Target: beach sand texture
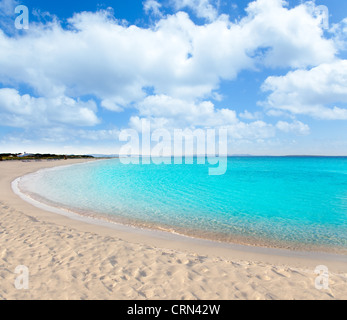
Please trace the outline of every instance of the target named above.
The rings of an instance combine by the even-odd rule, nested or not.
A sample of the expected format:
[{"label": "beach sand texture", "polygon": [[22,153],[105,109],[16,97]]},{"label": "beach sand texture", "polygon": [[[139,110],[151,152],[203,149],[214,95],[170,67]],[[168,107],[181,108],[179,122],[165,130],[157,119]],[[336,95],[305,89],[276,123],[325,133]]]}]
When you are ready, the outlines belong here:
[{"label": "beach sand texture", "polygon": [[[151,238],[140,233],[133,233],[90,224],[75,220],[34,207],[14,194],[11,188],[11,181],[25,174],[44,168],[81,162],[77,160],[61,161],[21,162],[0,162],[0,299],[180,299],[347,299],[347,259],[338,262],[291,256],[280,256],[226,248],[205,247],[189,241],[170,241],[170,239]],[[315,288],[316,275],[314,271],[316,265],[326,265],[329,269],[329,289],[319,290]],[[15,288],[16,268],[20,265],[27,266],[29,271],[29,290],[19,290]]]}]

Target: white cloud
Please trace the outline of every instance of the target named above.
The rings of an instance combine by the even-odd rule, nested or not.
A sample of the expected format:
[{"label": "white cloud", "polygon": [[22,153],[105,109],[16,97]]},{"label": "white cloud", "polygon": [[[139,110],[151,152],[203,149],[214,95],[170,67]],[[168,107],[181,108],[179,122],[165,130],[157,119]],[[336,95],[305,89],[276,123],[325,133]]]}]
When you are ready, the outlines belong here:
[{"label": "white cloud", "polygon": [[215,2],[217,1],[205,0],[171,0],[176,10],[179,10],[187,8],[191,9],[195,13],[197,17],[207,19],[208,21],[212,21],[216,19],[218,15],[218,11],[215,5],[213,4],[219,4]]},{"label": "white cloud", "polygon": [[121,106],[120,106],[113,100],[105,99],[101,101],[101,106],[108,110],[116,112],[120,112],[124,110]]},{"label": "white cloud", "polygon": [[144,9],[146,13],[146,14],[153,13],[155,16],[162,17],[162,14],[160,10],[162,6],[158,1],[154,0],[146,0],[143,4]]},{"label": "white cloud", "polygon": [[256,56],[260,62],[271,67],[284,67],[289,66],[295,68],[299,68],[309,66],[315,66],[324,62],[331,61],[336,53],[336,49],[333,41],[324,38],[322,29],[321,20],[315,16],[314,5],[309,5],[302,4],[291,9],[285,8],[286,2],[281,0],[257,0],[249,4],[247,10],[248,16],[241,20],[240,24],[243,30],[243,36],[252,41],[254,46],[249,46],[248,50]]},{"label": "white cloud", "polygon": [[0,3],[0,15],[7,16],[13,16],[14,14],[14,10],[17,5],[19,5],[19,2],[15,0],[1,0]]},{"label": "white cloud", "polygon": [[184,127],[188,126],[201,127],[213,127],[233,124],[238,121],[235,111],[228,109],[215,109],[213,103],[209,101],[198,102],[196,103],[178,99],[163,95],[156,96],[149,96],[137,106],[140,116],[156,118],[166,118],[168,123],[171,123],[172,127]]},{"label": "white cloud", "polygon": [[0,121],[1,125],[20,127],[48,126],[54,124],[70,124],[80,126],[92,126],[100,122],[95,113],[97,107],[93,101],[89,101],[85,102],[69,98],[65,96],[61,96],[52,98],[35,98],[27,94],[21,96],[17,90],[5,88],[6,89],[0,89]]},{"label": "white cloud", "polygon": [[258,120],[250,123],[241,122],[241,121],[233,125],[227,126],[228,131],[230,136],[234,139],[249,139],[253,140],[260,139],[268,139],[274,137],[276,133],[275,127],[274,126],[263,121]]},{"label": "white cloud", "polygon": [[63,144],[67,143],[77,145],[83,144],[96,146],[108,143],[110,147],[117,143],[120,131],[117,129],[104,129],[98,130],[74,128],[66,125],[61,126],[52,126],[43,128],[38,126],[26,128],[23,132],[16,135],[6,135],[0,138],[0,143],[12,142],[13,143],[30,143],[35,144],[35,142],[46,143],[56,143]]},{"label": "white cloud", "polygon": [[0,28],[9,33],[14,33],[16,29],[14,25],[15,9],[19,4],[19,2],[15,0],[0,0]]},{"label": "white cloud", "polygon": [[[229,137],[236,140],[245,139],[255,140],[256,139],[266,139],[273,138],[276,134],[276,127],[263,121],[255,121],[250,123],[246,123],[236,119],[232,122],[224,121],[225,125],[213,126],[213,128],[220,128],[227,129]],[[173,135],[173,130],[177,128],[183,129],[195,129],[199,128],[206,129],[210,128],[205,121],[205,126],[198,125],[194,125],[190,124],[185,127],[181,122],[178,124],[176,119],[172,118],[168,118],[162,117],[158,118],[148,117],[141,117],[135,116],[130,118],[129,127],[136,130],[141,133],[143,128],[143,123],[145,123],[145,127],[150,124],[150,130],[164,129],[169,130]],[[219,124],[223,122],[222,118],[218,118],[223,114],[216,114]],[[233,111],[230,112],[229,116],[232,116]],[[193,124],[199,124],[197,122]]]},{"label": "white cloud", "polygon": [[[146,130],[148,127],[151,131],[164,128],[168,129],[172,129],[172,124],[169,119],[165,118],[154,118],[150,117],[142,118],[138,116],[132,116],[129,121],[129,127],[139,132],[147,131]],[[143,127],[143,123],[145,125],[145,129]]]},{"label": "white cloud", "polygon": [[[294,115],[291,113],[290,112],[278,109],[269,109],[266,111],[266,115],[273,117],[281,117],[295,119],[295,115]],[[265,104],[261,102],[258,104],[263,105]]]},{"label": "white cloud", "polygon": [[240,117],[244,119],[250,120],[254,120],[259,119],[262,117],[262,113],[260,112],[256,112],[252,113],[247,110],[246,110],[238,115],[240,116]]},{"label": "white cloud", "polygon": [[289,123],[284,121],[280,121],[276,123],[276,128],[282,131],[287,133],[291,132],[295,133],[299,135],[308,135],[310,132],[310,127],[307,125],[299,121],[295,121],[291,123]]},{"label": "white cloud", "polygon": [[236,118],[236,114],[234,111],[227,109],[222,109],[216,110],[212,102],[208,101],[199,102],[199,103],[188,102],[184,100],[176,99],[163,95],[157,96],[150,96],[140,103],[138,105],[139,112],[141,116],[166,117],[170,117],[178,119],[178,121],[186,121],[194,125],[209,125],[209,126],[226,124],[235,122]]},{"label": "white cloud", "polygon": [[319,119],[334,120],[347,120],[347,60],[338,60],[329,64],[322,64],[309,70],[297,70],[280,77],[268,77],[263,85],[263,91],[271,91],[267,99],[263,104],[267,108],[284,110],[299,115],[299,114],[308,115]]},{"label": "white cloud", "polygon": [[347,18],[345,18],[339,23],[332,25],[331,29],[329,31],[333,36],[334,41],[338,49],[341,51],[347,50]]},{"label": "white cloud", "polygon": [[275,136],[276,130],[274,126],[263,121],[254,121],[250,123],[246,123],[239,120],[235,111],[230,109],[216,109],[214,105],[209,101],[187,103],[185,100],[175,99],[167,96],[161,95],[159,96],[152,96],[148,97],[142,102],[137,105],[140,116],[131,117],[129,124],[130,127],[140,132],[142,131],[142,125],[143,121],[148,124],[150,124],[151,130],[162,129],[166,129],[173,132],[175,128],[190,129],[200,128],[204,129],[211,128],[226,128],[230,137],[234,139],[267,139]]},{"label": "white cloud", "polygon": [[[304,4],[291,9],[285,7],[282,0],[258,0],[249,4],[246,17],[237,22],[231,22],[226,15],[219,15],[214,2],[203,0],[176,0],[175,4],[178,10],[189,7],[200,17],[207,19],[208,23],[197,26],[184,11],[163,17],[151,28],[125,25],[113,17],[109,10],[95,13],[85,12],[73,16],[65,29],[55,20],[50,23],[31,25],[30,32],[11,38],[0,30],[0,79],[4,86],[18,87],[22,84],[31,88],[38,98],[20,94],[16,91],[2,91],[1,121],[13,126],[46,125],[57,123],[76,125],[94,125],[98,123],[95,102],[83,102],[79,97],[92,96],[101,101],[101,106],[112,111],[119,112],[129,106],[137,108],[138,113],[129,120],[132,126],[137,126],[142,118],[151,119],[157,127],[228,126],[233,137],[245,137],[264,138],[273,136],[276,128],[262,121],[246,123],[239,120],[234,110],[216,108],[210,100],[222,97],[217,91],[222,80],[234,80],[242,70],[254,69],[265,66],[303,68],[332,62],[336,49],[333,41],[325,39],[319,22]],[[268,78],[265,87],[273,92],[266,103],[273,108],[294,111],[281,106],[280,96],[287,96],[288,92],[279,88],[277,78]],[[160,4],[153,0],[147,0],[144,4],[144,9],[159,14]],[[249,120],[257,120],[260,116],[246,111],[239,116]],[[337,108],[334,112],[342,116],[345,110]],[[297,94],[301,94],[300,87],[295,87]],[[154,92],[148,96],[148,87]],[[307,84],[311,81],[307,76]]]},{"label": "white cloud", "polygon": [[[325,39],[315,18],[302,6],[289,10],[282,7],[279,0],[259,0],[250,4],[247,17],[236,23],[231,23],[225,15],[208,24],[199,26],[193,23],[185,13],[181,12],[160,20],[154,28],[147,29],[134,26],[124,26],[107,12],[77,14],[69,20],[69,29],[64,29],[55,21],[49,24],[30,26],[30,32],[15,38],[9,38],[0,31],[0,79],[6,83],[25,83],[35,89],[39,96],[54,96],[65,95],[73,97],[92,94],[104,101],[106,107],[116,110],[145,98],[144,87],[153,87],[156,94],[163,94],[190,100],[211,96],[213,91],[218,89],[221,79],[234,80],[241,70],[254,68],[256,63],[264,63],[271,66],[305,66],[329,61],[335,56],[333,42]],[[264,48],[268,48],[261,54]]]}]

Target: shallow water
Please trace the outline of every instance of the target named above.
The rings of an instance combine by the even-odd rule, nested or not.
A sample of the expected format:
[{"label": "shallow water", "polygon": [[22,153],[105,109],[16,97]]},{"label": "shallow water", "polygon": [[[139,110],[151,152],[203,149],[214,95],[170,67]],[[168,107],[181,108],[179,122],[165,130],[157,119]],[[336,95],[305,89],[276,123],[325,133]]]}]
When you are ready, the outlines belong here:
[{"label": "shallow water", "polygon": [[189,164],[177,165],[123,165],[116,159],[44,170],[21,179],[20,186],[22,191],[56,206],[72,209],[80,213],[102,216],[110,220],[153,228],[157,228],[189,235],[217,240],[298,249],[312,249],[347,250],[347,158],[316,158],[236,157],[228,158],[228,170],[223,176],[208,176],[208,165]]}]

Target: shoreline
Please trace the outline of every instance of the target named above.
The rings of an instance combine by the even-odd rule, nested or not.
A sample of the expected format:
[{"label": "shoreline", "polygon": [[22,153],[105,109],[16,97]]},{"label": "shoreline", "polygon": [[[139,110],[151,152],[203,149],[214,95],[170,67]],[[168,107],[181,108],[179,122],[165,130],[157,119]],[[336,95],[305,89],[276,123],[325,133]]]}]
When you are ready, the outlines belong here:
[{"label": "shoreline", "polygon": [[[262,261],[267,261],[272,262],[272,256],[283,260],[284,264],[288,263],[287,259],[297,258],[329,262],[346,263],[346,272],[347,270],[347,255],[336,253],[313,251],[304,251],[253,245],[251,244],[243,244],[199,238],[183,234],[160,230],[156,228],[148,228],[134,225],[108,221],[99,217],[85,216],[74,211],[53,206],[35,199],[24,193],[19,189],[18,182],[24,176],[35,173],[42,170],[53,169],[60,167],[67,167],[82,164],[93,161],[105,161],[111,159],[70,159],[72,163],[59,165],[32,171],[18,177],[11,182],[12,191],[24,201],[30,205],[42,210],[66,217],[70,220],[78,221],[96,227],[101,227],[120,232],[124,232],[133,235],[134,233],[141,238],[141,243],[160,245],[157,241],[173,242],[184,243],[188,251],[197,251],[198,247],[207,247],[215,249],[214,254],[223,256],[225,249],[232,251],[233,258],[236,253],[241,253],[240,258],[244,259],[244,253],[253,260],[259,256],[263,258]],[[181,246],[173,246],[175,250]],[[306,266],[307,262],[299,266]],[[55,160],[56,163],[61,160]],[[218,249],[222,249],[219,253]]]},{"label": "shoreline", "polygon": [[[340,249],[335,251],[324,247],[316,246],[313,250],[295,249],[288,244],[287,248],[279,246],[274,246],[268,245],[263,240],[257,244],[238,241],[236,240],[226,241],[201,237],[171,229],[165,229],[158,226],[132,223],[129,221],[120,221],[109,219],[105,216],[98,214],[81,213],[74,209],[53,204],[51,204],[43,198],[38,199],[22,191],[19,186],[21,177],[14,180],[11,185],[13,192],[18,195],[21,199],[38,208],[46,211],[65,216],[71,219],[98,226],[103,226],[120,232],[120,230],[131,233],[136,233],[143,236],[153,238],[165,239],[169,241],[183,241],[206,246],[220,248],[236,249],[242,251],[252,252],[261,254],[264,253],[277,256],[303,257],[305,256],[323,260],[345,262],[347,263],[347,255]],[[47,169],[43,169],[33,172],[34,174]],[[72,165],[61,166],[67,167]],[[33,173],[23,176],[24,177]]]},{"label": "shoreline", "polygon": [[[161,259],[165,250],[167,255],[190,257],[200,257],[200,260],[217,261],[216,265],[228,263],[237,263],[255,267],[260,270],[264,268],[291,268],[294,274],[296,268],[300,268],[301,272],[307,272],[310,276],[310,284],[314,278],[314,268],[319,265],[326,265],[331,272],[343,274],[336,283],[344,282],[346,286],[347,264],[347,257],[343,255],[313,253],[309,252],[293,252],[280,249],[266,248],[216,242],[153,230],[140,229],[128,226],[111,224],[101,221],[91,224],[83,219],[72,219],[57,213],[50,212],[45,208],[39,208],[32,205],[22,199],[12,191],[11,186],[13,181],[27,174],[35,172],[41,169],[87,162],[96,160],[63,160],[54,162],[45,161],[20,163],[21,165],[5,162],[0,162],[0,186],[3,191],[0,197],[0,211],[8,215],[8,222],[14,230],[15,228],[11,220],[23,215],[27,217],[38,225],[67,231],[85,236],[89,235],[93,238],[103,238],[103,242],[94,242],[95,245],[103,246],[108,241],[116,241],[121,249],[130,246],[136,255],[140,254],[137,249],[141,248],[158,254],[157,259]],[[6,244],[4,239],[0,237],[0,242],[2,249]],[[319,295],[320,292],[315,289],[313,284],[313,293]],[[85,246],[93,246],[93,240],[90,244],[86,241]],[[41,233],[36,234],[41,237],[50,237]],[[18,216],[11,216],[9,212],[15,212]],[[125,298],[134,297],[130,294],[125,294]],[[210,295],[210,300],[217,297]],[[169,294],[165,297],[176,297]],[[28,239],[35,237],[27,235]],[[35,244],[35,239],[29,240]],[[211,263],[211,269],[216,267]],[[202,292],[199,297],[205,297]],[[7,236],[2,234],[0,229],[0,236]],[[4,295],[0,292],[0,298]],[[26,229],[23,225],[21,230]],[[100,258],[103,254],[99,252]],[[248,267],[241,271],[246,271]]]},{"label": "shoreline", "polygon": [[19,185],[22,178],[47,170],[51,170],[78,165],[82,165],[87,162],[94,161],[104,161],[112,159],[87,159],[87,161],[80,162],[76,164],[70,164],[41,169],[37,171],[30,172],[14,180],[11,184],[12,189],[21,199],[38,208],[44,210],[57,214],[65,216],[71,219],[94,225],[104,226],[117,231],[122,230],[131,233],[137,233],[146,237],[165,239],[169,241],[181,241],[190,242],[217,248],[221,247],[226,248],[263,254],[264,253],[278,256],[301,257],[305,256],[323,260],[347,262],[346,248],[331,248],[317,245],[313,246],[305,245],[294,247],[294,244],[285,242],[278,244],[262,239],[254,239],[252,243],[245,240],[233,238],[229,241],[199,236],[197,233],[181,232],[169,226],[166,228],[160,225],[149,225],[139,222],[138,223],[126,220],[121,221],[111,217],[107,218],[107,216],[99,213],[80,212],[76,209],[62,206],[50,202],[44,198],[39,198],[26,193],[20,189]]}]

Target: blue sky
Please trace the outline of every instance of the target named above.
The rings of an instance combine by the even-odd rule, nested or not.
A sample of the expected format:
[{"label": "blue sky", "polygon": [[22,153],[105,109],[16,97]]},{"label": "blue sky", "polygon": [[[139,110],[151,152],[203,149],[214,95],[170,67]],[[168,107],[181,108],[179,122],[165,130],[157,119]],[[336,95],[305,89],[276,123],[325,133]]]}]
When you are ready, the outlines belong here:
[{"label": "blue sky", "polygon": [[[121,145],[118,138],[121,130],[131,128],[139,131],[141,123],[148,121],[153,129],[166,129],[227,128],[229,135],[229,153],[287,155],[292,154],[347,155],[347,62],[346,58],[347,2],[338,0],[295,1],[269,0],[242,1],[190,0],[66,1],[29,1],[0,0],[0,152],[117,153]],[[29,30],[15,29],[15,7],[25,5],[29,10]]]}]

